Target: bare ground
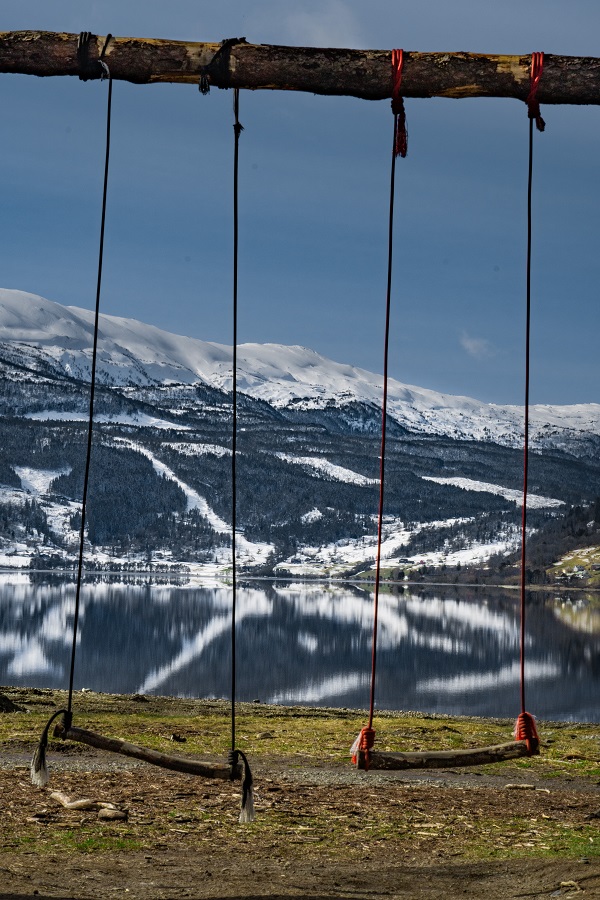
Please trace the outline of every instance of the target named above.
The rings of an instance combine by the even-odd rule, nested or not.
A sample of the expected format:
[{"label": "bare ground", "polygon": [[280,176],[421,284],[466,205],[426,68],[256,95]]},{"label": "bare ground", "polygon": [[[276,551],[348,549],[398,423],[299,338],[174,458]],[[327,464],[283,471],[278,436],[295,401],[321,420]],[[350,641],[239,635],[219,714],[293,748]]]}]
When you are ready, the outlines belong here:
[{"label": "bare ground", "polygon": [[[238,825],[239,785],[174,774],[70,744],[50,745],[51,783],[46,789],[34,789],[27,778],[30,748],[19,740],[4,742],[0,766],[0,898],[183,898],[286,897],[374,899],[385,898],[482,898],[498,900],[513,898],[600,897],[600,790],[597,777],[559,778],[517,769],[441,771],[423,776],[373,772],[363,773],[319,753],[301,755],[264,752],[254,759],[257,819],[252,825]],[[97,809],[68,810],[50,797],[58,789],[73,799],[90,798],[111,802],[128,813],[126,821],[103,821]],[[255,736],[268,744],[270,731]]]}]

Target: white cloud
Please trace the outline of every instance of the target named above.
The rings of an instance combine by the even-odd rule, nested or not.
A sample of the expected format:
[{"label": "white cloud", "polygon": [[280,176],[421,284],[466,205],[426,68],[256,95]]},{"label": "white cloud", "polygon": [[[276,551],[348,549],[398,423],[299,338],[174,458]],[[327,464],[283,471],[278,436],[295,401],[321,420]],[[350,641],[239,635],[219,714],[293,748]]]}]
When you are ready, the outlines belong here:
[{"label": "white cloud", "polygon": [[271,41],[279,44],[286,43],[297,46],[338,47],[358,48],[366,45],[363,31],[355,14],[345,0],[326,0],[326,2],[304,4],[304,8],[300,9],[293,5],[278,4],[268,7],[268,12],[263,8],[258,14],[255,10],[251,18],[252,27],[261,37],[262,42]]},{"label": "white cloud", "polygon": [[473,337],[463,332],[460,339],[460,343],[463,348],[469,355],[478,360],[482,360],[487,359],[495,355],[495,350],[490,342],[486,339]]}]

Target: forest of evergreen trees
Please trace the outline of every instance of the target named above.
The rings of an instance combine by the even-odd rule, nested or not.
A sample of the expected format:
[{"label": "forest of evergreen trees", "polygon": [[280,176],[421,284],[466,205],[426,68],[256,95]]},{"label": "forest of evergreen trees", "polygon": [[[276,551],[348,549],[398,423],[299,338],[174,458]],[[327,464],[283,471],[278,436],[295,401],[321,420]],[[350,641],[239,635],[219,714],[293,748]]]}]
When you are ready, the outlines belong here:
[{"label": "forest of evergreen trees", "polygon": [[[166,548],[179,560],[208,560],[230,540],[226,533],[218,533],[197,509],[189,508],[185,491],[175,479],[158,473],[148,456],[136,449],[136,442],[168,467],[178,481],[203,497],[214,514],[227,523],[231,515],[230,396],[205,386],[158,387],[99,391],[98,411],[131,415],[149,413],[162,419],[161,427],[141,428],[126,424],[95,424],[87,521],[89,542],[117,556],[131,551],[147,555]],[[375,534],[378,493],[377,481],[379,465],[378,410],[366,404],[320,410],[277,409],[243,396],[240,401],[237,467],[237,524],[248,540],[273,544],[273,561],[293,556],[301,546],[319,546]],[[470,478],[519,490],[522,477],[522,452],[490,443],[454,440],[439,436],[411,434],[392,422],[386,459],[385,514],[406,524],[439,523],[419,530],[405,546],[407,556],[445,548],[447,552],[474,541],[491,541],[518,525],[520,512],[515,503],[496,495],[426,480],[429,476]],[[48,505],[77,504],[81,499],[87,428],[82,422],[38,421],[21,417],[27,403],[42,410],[49,397],[57,410],[85,409],[85,385],[47,380],[26,385],[9,380],[0,391],[0,486],[20,489],[19,466],[56,473],[48,495],[5,499],[0,504],[0,540],[36,540],[46,554],[61,562],[65,541],[48,522]],[[594,454],[581,459],[562,451],[530,453],[530,491],[564,501],[562,509],[531,510],[529,522],[536,531],[530,542],[529,561],[532,571],[541,572],[567,547],[599,539],[590,522],[598,523],[600,463]],[[322,459],[365,478],[345,481],[290,458]],[[511,568],[513,560],[504,558],[491,561],[497,570]],[[69,520],[71,531],[79,529],[79,515],[73,507]]]}]

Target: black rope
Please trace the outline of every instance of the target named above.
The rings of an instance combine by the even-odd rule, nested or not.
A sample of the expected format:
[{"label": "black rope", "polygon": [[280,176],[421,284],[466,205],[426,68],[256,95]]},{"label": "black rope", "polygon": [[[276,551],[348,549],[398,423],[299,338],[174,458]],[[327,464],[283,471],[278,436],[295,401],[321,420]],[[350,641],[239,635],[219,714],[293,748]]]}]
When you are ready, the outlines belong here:
[{"label": "black rope", "polygon": [[89,46],[92,36],[92,32],[81,32],[78,37],[77,52],[77,58],[80,71],[79,74],[79,79],[86,82],[88,79],[87,71],[89,66]]},{"label": "black rope", "polygon": [[232,532],[231,536],[232,546],[232,617],[231,640],[231,751],[235,752],[236,736],[236,717],[235,713],[236,693],[236,624],[237,602],[237,554],[236,539],[237,517],[237,467],[236,463],[237,445],[237,353],[238,331],[238,263],[239,231],[239,139],[243,128],[239,121],[239,89],[234,90],[234,155],[233,188],[233,306],[232,365],[232,460],[231,464],[232,484]]},{"label": "black rope", "polygon": [[[79,69],[79,79],[83,81],[100,78],[109,77],[109,70],[104,61],[104,57],[109,43],[112,38],[112,34],[107,34],[101,51],[98,60],[90,60],[90,47],[92,39],[96,37],[90,32],[81,32],[78,37],[77,50],[77,58]],[[98,61],[102,67],[100,73],[95,65]]]},{"label": "black rope", "polygon": [[70,727],[72,719],[71,711],[60,709],[52,714],[46,724],[43,730],[37,747],[32,758],[30,768],[30,776],[33,784],[41,788],[45,787],[49,780],[49,776],[46,758],[46,751],[47,747],[49,730],[52,723],[55,719],[62,715],[63,717],[63,730],[66,733]]},{"label": "black rope", "polygon": [[232,485],[231,505],[232,531],[232,611],[231,634],[231,749],[229,755],[229,762],[233,779],[241,758],[244,768],[241,811],[239,819],[240,823],[252,822],[254,818],[253,779],[247,758],[243,752],[236,748],[236,628],[237,604],[237,549],[236,545],[237,513],[237,378],[238,308],[238,267],[239,245],[239,140],[243,127],[239,120],[239,89],[234,89],[234,157],[233,190],[233,300],[232,389],[232,461],[231,465]]},{"label": "black rope", "polygon": [[374,601],[374,615],[372,645],[372,665],[369,710],[369,728],[372,728],[374,711],[377,652],[378,611],[380,588],[381,558],[381,549],[383,533],[383,523],[386,447],[387,409],[389,370],[389,348],[393,260],[394,212],[396,158],[396,138],[398,127],[398,114],[394,114],[394,138],[391,162],[388,227],[388,248],[383,361],[383,388],[381,438],[377,544]]},{"label": "black rope", "polygon": [[[80,603],[85,533],[85,518],[88,488],[92,442],[93,419],[100,299],[104,241],[108,176],[110,149],[110,134],[112,95],[112,78],[103,57],[111,37],[110,33],[106,38],[99,60],[101,68],[101,80],[107,77],[109,82],[108,89],[106,124],[106,140],[103,191],[95,311],[87,443],[82,501],[74,617],[73,624],[67,708],[59,710],[51,715],[43,730],[31,763],[31,781],[38,787],[43,787],[48,783],[49,777],[46,759],[46,751],[50,726],[55,719],[62,715],[63,720],[61,732],[64,736],[68,731],[72,722],[72,701]],[[81,32],[78,44],[78,58],[82,66],[86,63],[91,33]]]},{"label": "black rope", "polygon": [[204,95],[208,95],[212,78],[219,76],[222,81],[229,71],[230,53],[231,49],[237,44],[246,43],[246,37],[234,37],[222,41],[219,47],[208,64],[203,67],[200,77],[199,84],[199,90]]},{"label": "black rope", "polygon": [[[85,534],[85,526],[92,442],[95,389],[99,322],[99,314],[103,261],[106,208],[109,164],[112,96],[112,79],[107,65],[101,57],[99,61],[102,68],[102,78],[108,77],[108,95],[107,102],[105,156],[99,250],[98,260],[92,359],[87,442],[81,512],[74,619],[69,680],[67,711],[71,714],[78,628]],[[102,55],[105,51],[111,36],[107,35]]]}]

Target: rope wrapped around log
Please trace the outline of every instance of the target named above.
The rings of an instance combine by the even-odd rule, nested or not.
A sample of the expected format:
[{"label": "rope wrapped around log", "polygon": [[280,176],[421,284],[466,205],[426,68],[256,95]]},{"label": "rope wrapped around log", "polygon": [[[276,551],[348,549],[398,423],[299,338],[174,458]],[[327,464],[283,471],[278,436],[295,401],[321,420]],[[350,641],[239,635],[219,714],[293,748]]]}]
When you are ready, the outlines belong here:
[{"label": "rope wrapped around log", "polygon": [[[238,89],[301,91],[313,94],[353,96],[369,100],[380,100],[392,97],[392,50],[302,47],[250,43],[238,38],[222,42],[195,42],[153,38],[113,36],[104,54],[112,79],[138,84],[179,83]],[[443,97],[459,99],[471,97],[510,97],[526,102],[529,93],[531,54],[505,55],[467,52],[423,52],[405,49],[402,82],[402,97]],[[0,33],[0,73],[100,78],[102,70],[98,63],[107,37],[90,34],[84,61],[78,53],[80,34],[24,30]],[[542,104],[600,104],[600,58],[544,54],[544,76],[539,85],[538,98]]]}]

